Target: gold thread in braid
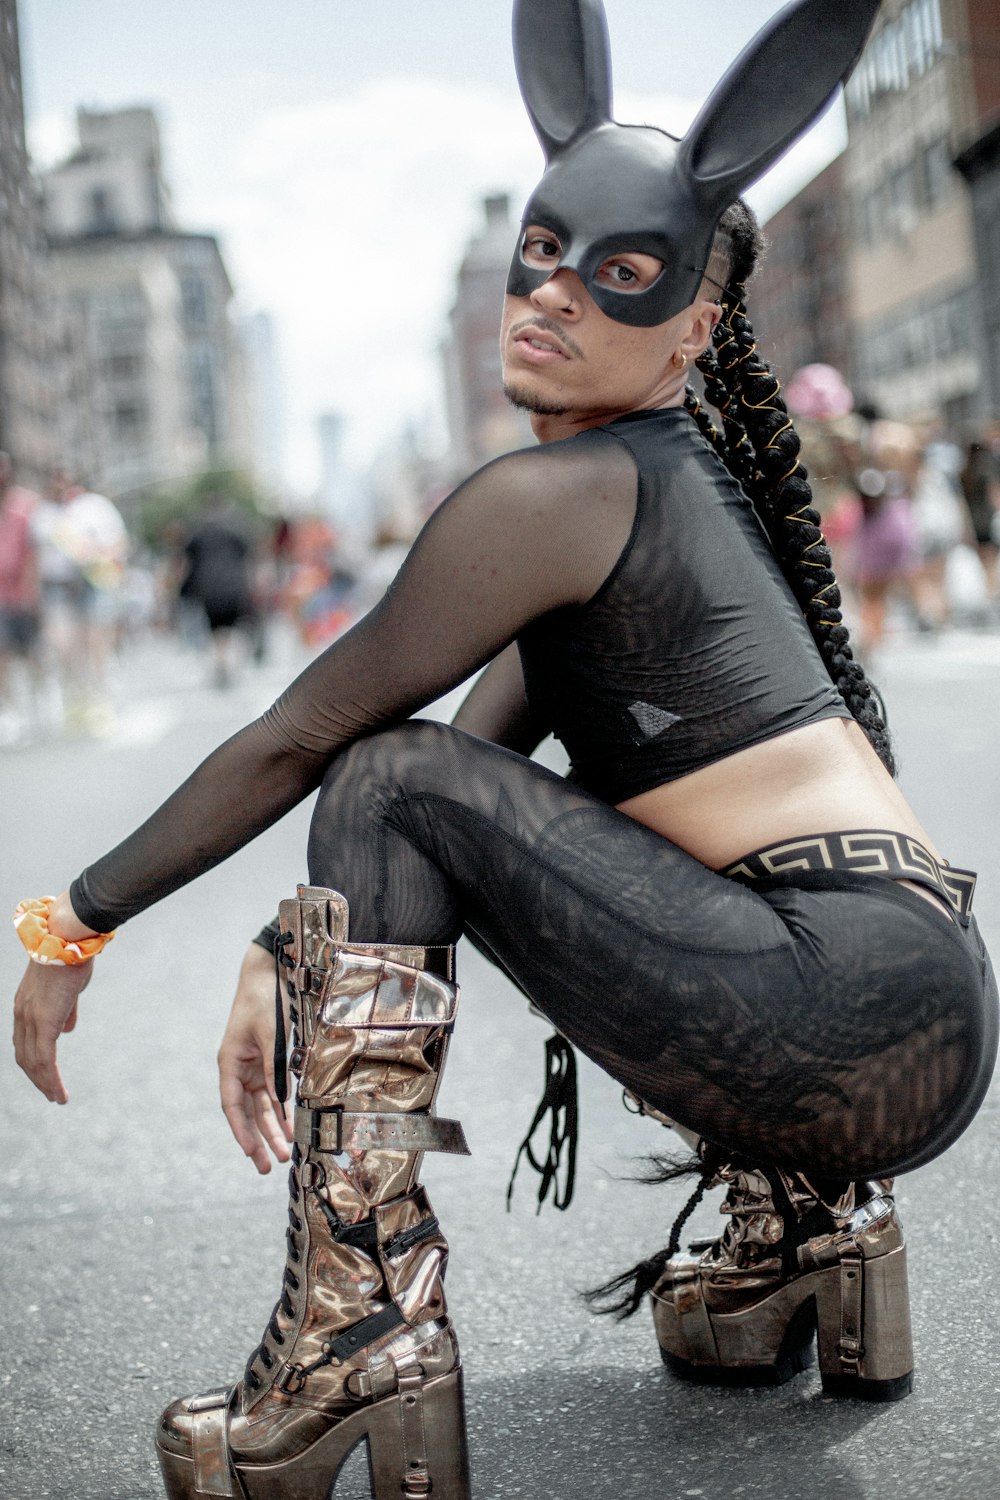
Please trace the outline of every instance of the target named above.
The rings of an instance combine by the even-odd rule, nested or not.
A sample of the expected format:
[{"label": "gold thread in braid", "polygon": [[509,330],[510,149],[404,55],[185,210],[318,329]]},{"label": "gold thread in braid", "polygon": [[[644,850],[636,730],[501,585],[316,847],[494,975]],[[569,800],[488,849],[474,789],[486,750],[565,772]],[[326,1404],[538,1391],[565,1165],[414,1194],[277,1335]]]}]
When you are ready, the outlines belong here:
[{"label": "gold thread in braid", "polygon": [[[723,437],[693,390],[689,387],[686,392],[685,407],[700,430],[716,447],[725,447],[725,441]],[[703,418],[703,422],[698,421],[699,417]]]},{"label": "gold thread in braid", "polygon": [[717,446],[724,443],[724,438],[709,415],[700,404],[697,403],[691,414],[697,422],[700,415],[703,419],[703,423],[698,423],[699,429],[705,433],[713,444]]},{"label": "gold thread in braid", "polygon": [[[769,410],[774,412],[779,415],[786,415],[776,407],[770,406],[769,403],[774,400],[779,392],[775,391],[770,393],[759,403],[749,403],[741,392],[740,402],[748,410],[760,411],[765,410]],[[780,430],[787,430],[787,427]]]}]

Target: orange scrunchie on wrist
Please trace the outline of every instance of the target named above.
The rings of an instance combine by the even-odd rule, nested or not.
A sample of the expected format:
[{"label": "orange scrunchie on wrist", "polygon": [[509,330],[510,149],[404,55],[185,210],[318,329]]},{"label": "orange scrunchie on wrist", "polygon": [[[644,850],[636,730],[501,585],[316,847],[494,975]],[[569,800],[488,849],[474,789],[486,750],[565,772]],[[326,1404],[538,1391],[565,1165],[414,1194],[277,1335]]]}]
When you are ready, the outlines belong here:
[{"label": "orange scrunchie on wrist", "polygon": [[55,897],[50,897],[30,898],[18,903],[13,919],[17,934],[33,962],[67,966],[78,966],[90,961],[114,936],[114,931],[75,940],[65,940],[50,932],[48,922]]}]

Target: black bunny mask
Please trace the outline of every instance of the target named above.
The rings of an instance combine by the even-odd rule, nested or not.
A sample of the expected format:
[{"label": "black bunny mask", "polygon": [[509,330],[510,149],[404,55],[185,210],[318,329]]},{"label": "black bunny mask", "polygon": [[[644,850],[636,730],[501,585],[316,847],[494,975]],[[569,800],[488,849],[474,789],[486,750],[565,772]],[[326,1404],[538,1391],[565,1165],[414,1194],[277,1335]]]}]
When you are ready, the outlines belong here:
[{"label": "black bunny mask", "polygon": [[[606,20],[601,0],[514,0],[514,54],[521,94],[546,156],[546,170],[525,207],[522,223],[550,229],[560,240],[563,254],[551,271],[526,265],[517,246],[508,277],[507,292],[526,297],[559,268],[574,269],[601,310],[619,323],[648,327],[666,322],[696,298],[720,217],[736,198],[764,174],[821,113],[860,56],[880,0],[793,0],[755,36],[720,81],[682,141],[652,127],[621,125],[612,120],[611,73]],[[628,293],[596,280],[599,267],[609,257],[626,251],[643,252],[662,260],[665,269],[647,290]]]}]

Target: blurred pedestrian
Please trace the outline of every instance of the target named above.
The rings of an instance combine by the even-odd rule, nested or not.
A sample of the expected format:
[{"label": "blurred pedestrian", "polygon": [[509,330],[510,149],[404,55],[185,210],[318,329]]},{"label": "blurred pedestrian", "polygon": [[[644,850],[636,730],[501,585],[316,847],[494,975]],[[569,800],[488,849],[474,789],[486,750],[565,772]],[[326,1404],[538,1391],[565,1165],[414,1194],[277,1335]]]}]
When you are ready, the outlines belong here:
[{"label": "blurred pedestrian", "polygon": [[204,514],[190,534],[184,549],[186,569],[179,591],[180,597],[201,606],[211,639],[213,681],[218,688],[232,684],[235,671],[234,634],[236,627],[251,628],[255,620],[251,566],[252,548],[243,518],[216,492],[208,497]]},{"label": "blurred pedestrian", "polygon": [[949,558],[966,536],[967,520],[957,476],[961,463],[961,454],[955,445],[933,436],[925,445],[915,479],[913,494],[913,510],[918,536],[919,560],[913,583],[919,629],[938,630],[948,624],[951,617],[951,604],[947,587],[947,571]]},{"label": "blurred pedestrian", "polygon": [[920,450],[913,431],[903,424],[876,420],[870,423],[862,441],[861,463],[854,480],[861,505],[860,523],[855,538],[853,576],[859,599],[860,621],[860,650],[868,657],[884,639],[889,601],[894,593],[902,593],[913,603],[913,580],[919,565],[919,539],[911,495],[919,465]]},{"label": "blurred pedestrian", "polygon": [[857,454],[865,424],[854,413],[854,397],[837,368],[820,362],[799,367],[784,389],[789,413],[796,418],[815,503],[821,515],[824,534],[833,555],[842,593],[851,592],[853,559],[861,515],[861,505],[853,477],[863,464]]},{"label": "blurred pedestrian", "polygon": [[12,742],[20,737],[26,726],[18,713],[12,671],[16,663],[22,663],[27,702],[34,708],[37,677],[37,651],[40,628],[40,596],[37,553],[32,527],[32,516],[39,502],[37,494],[13,484],[13,467],[8,454],[0,452],[0,744]]},{"label": "blurred pedestrian", "polygon": [[46,641],[54,660],[61,690],[65,726],[97,734],[109,732],[114,723],[109,674],[121,613],[123,572],[128,553],[128,537],[124,521],[112,501],[73,479],[64,469],[57,469],[52,475],[51,500],[38,506],[36,517]]},{"label": "blurred pedestrian", "polygon": [[996,519],[1000,504],[1000,464],[988,445],[980,439],[974,439],[969,445],[965,463],[959,476],[962,493],[967,507],[976,548],[985,573],[989,601],[995,602],[997,594],[997,556]]}]

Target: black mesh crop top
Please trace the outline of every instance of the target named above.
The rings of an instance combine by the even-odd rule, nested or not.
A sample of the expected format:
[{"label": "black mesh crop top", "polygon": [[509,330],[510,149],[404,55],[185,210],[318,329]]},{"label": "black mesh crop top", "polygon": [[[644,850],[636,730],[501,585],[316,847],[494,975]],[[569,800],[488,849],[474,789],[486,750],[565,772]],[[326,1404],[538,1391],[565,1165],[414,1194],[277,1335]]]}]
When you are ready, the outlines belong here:
[{"label": "black mesh crop top", "polygon": [[70,898],[82,922],[106,931],[217,864],[279,818],[319,784],[328,761],[349,741],[409,717],[519,641],[531,715],[565,740],[577,780],[606,800],[618,801],[793,727],[848,713],[826,671],[749,503],[681,408],[639,413],[567,440],[505,456],[477,472],[431,516],[382,602],[307,668],[266,713],[213,752],[144,824],[74,881]]},{"label": "black mesh crop top", "polygon": [[569,754],[576,782],[615,804],[765,739],[822,718],[851,715],[826,670],[750,501],[705,443],[683,410],[634,413],[604,428],[631,452],[639,475],[633,531],[607,580],[584,608],[565,608],[527,626],[518,637],[528,704],[541,706]]}]

